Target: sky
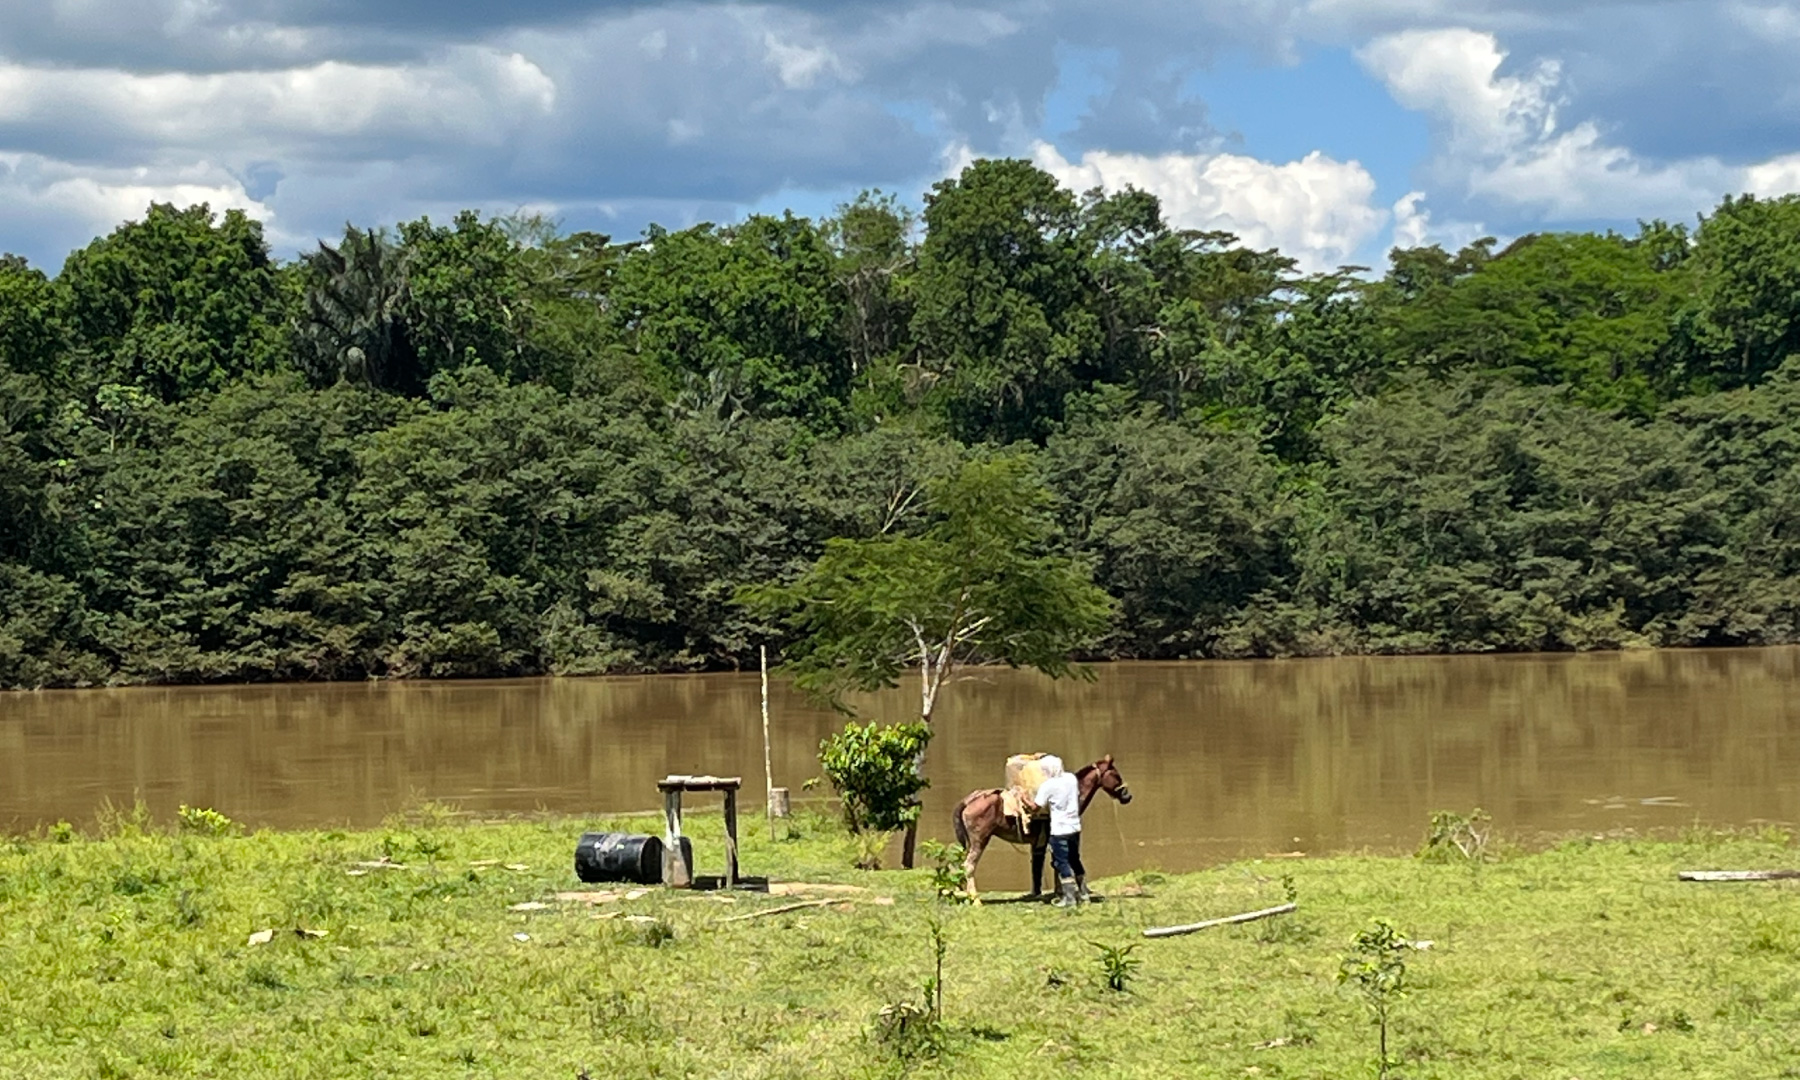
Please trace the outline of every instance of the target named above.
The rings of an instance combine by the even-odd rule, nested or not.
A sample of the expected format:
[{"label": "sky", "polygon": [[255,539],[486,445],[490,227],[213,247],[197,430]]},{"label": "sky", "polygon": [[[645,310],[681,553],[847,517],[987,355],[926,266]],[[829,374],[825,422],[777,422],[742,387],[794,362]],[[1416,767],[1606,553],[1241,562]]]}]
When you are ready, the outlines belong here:
[{"label": "sky", "polygon": [[1389,248],[1559,229],[1634,228],[1640,219],[1692,221],[1729,193],[1786,194],[1800,189],[1800,2],[1582,0],[800,0],[777,4],[592,0],[0,0],[0,246],[54,273],[67,254],[159,201],[242,208],[262,221],[277,255],[288,256],[344,229],[475,210],[542,213],[570,228],[634,237],[653,221],[672,228],[783,210],[822,215],[868,187],[918,205],[930,186],[979,156],[1028,157],[1073,189],[1138,187],[1156,194],[1176,226],[1231,230],[1256,247],[1277,246],[1313,271],[1349,263],[1380,267]]}]

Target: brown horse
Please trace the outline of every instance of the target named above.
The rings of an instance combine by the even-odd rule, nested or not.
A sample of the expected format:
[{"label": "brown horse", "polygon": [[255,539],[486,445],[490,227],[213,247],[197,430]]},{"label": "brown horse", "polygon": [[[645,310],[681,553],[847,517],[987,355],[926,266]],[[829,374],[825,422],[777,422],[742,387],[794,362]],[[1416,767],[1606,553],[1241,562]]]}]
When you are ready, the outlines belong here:
[{"label": "brown horse", "polygon": [[[1035,820],[1022,832],[1017,821],[1005,815],[1001,789],[987,789],[972,792],[954,807],[953,820],[956,837],[965,850],[966,890],[972,898],[978,896],[975,881],[976,867],[988,842],[996,838],[1018,845],[1030,844],[1032,859],[1032,897],[1042,896],[1041,879],[1049,837],[1047,820]],[[1078,783],[1081,810],[1084,814],[1097,791],[1105,791],[1121,804],[1128,804],[1133,797],[1116,767],[1110,754],[1074,773]]]}]

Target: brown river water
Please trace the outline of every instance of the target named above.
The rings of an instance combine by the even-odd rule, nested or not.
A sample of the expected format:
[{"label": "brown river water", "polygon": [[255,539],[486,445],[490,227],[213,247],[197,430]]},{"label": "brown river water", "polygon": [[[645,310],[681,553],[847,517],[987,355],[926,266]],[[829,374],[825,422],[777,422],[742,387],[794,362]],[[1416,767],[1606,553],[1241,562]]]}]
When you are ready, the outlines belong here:
[{"label": "brown river water", "polygon": [[[1115,664],[1096,667],[1094,682],[1054,681],[1014,670],[975,671],[946,690],[930,752],[923,835],[950,841],[949,807],[972,788],[997,786],[1008,753],[1042,748],[1075,765],[1111,752],[1136,797],[1129,807],[1098,798],[1085,820],[1084,851],[1096,876],[1145,866],[1180,871],[1243,855],[1415,847],[1432,810],[1486,808],[1504,835],[1800,822],[1800,648],[1600,654]],[[142,799],[161,817],[181,803],[213,807],[248,823],[273,826],[368,825],[419,797],[451,802],[471,811],[645,811],[659,804],[653,781],[669,772],[744,775],[746,820],[758,820],[764,783],[756,674],[583,679],[158,688],[0,694],[0,834],[62,819],[87,823],[101,803]],[[795,789],[817,772],[817,742],[843,721],[772,680],[775,783]],[[1026,878],[1024,855],[998,844],[984,864],[984,887],[1018,888]],[[916,682],[855,702],[867,716],[902,720],[916,708]],[[702,872],[718,856],[699,851]]]}]

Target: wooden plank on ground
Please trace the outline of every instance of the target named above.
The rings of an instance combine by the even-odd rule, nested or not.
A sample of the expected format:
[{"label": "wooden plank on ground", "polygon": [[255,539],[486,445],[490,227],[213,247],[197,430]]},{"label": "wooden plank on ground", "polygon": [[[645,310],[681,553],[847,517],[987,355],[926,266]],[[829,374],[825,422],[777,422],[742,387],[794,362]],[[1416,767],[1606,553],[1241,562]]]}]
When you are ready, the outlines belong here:
[{"label": "wooden plank on ground", "polygon": [[1680,881],[1701,882],[1728,882],[1785,880],[1800,879],[1800,870],[1778,869],[1774,870],[1741,870],[1679,871],[1678,876]]},{"label": "wooden plank on ground", "polygon": [[767,892],[771,895],[801,895],[814,894],[859,895],[870,893],[870,889],[863,886],[840,884],[800,882],[770,882],[767,887]]},{"label": "wooden plank on ground", "polygon": [[1297,909],[1295,903],[1286,903],[1277,906],[1256,911],[1189,924],[1165,927],[1151,928],[1142,931],[1145,938],[1158,938],[1182,935],[1214,927],[1248,922],[1293,912]]}]

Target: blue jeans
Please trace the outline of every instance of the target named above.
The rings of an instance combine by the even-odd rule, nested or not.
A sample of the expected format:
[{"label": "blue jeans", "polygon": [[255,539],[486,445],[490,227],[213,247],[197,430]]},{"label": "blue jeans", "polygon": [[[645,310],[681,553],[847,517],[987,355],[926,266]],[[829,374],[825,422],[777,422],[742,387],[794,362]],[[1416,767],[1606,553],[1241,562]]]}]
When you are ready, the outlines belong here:
[{"label": "blue jeans", "polygon": [[1080,857],[1080,848],[1081,834],[1078,832],[1062,836],[1054,835],[1050,837],[1049,844],[1052,861],[1059,879],[1085,877],[1085,868]]}]

